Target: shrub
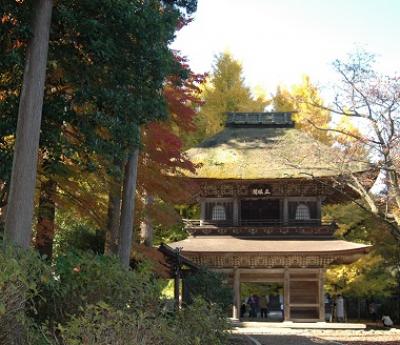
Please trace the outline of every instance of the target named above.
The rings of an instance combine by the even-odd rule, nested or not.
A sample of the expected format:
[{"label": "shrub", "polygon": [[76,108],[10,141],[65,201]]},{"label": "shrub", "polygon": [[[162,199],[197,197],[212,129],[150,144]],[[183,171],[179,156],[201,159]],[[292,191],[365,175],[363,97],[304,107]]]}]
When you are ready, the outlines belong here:
[{"label": "shrub", "polygon": [[61,329],[62,338],[65,344],[72,345],[110,345],[171,345],[226,345],[228,324],[218,307],[209,304],[198,297],[192,305],[172,315],[160,314],[156,315],[150,311],[143,310],[134,312],[127,310],[118,310],[104,303],[87,306],[83,314],[74,317],[65,325]]},{"label": "shrub", "polygon": [[55,257],[62,255],[65,255],[72,251],[92,251],[98,254],[102,254],[104,250],[105,235],[103,231],[87,220],[81,219],[75,219],[72,215],[67,212],[57,212],[57,223],[59,228],[55,235],[53,250]]},{"label": "shrub", "polygon": [[161,317],[154,319],[154,315],[144,312],[129,313],[125,310],[118,310],[104,303],[96,305],[89,305],[82,315],[73,317],[65,326],[61,327],[62,338],[65,344],[72,345],[107,345],[111,344],[116,345],[149,345],[162,344],[160,328]]},{"label": "shrub", "polygon": [[223,274],[215,272],[210,271],[205,268],[202,268],[192,275],[187,277],[185,282],[189,293],[189,303],[192,296],[195,297],[201,297],[211,304],[217,304],[224,310],[225,310],[232,305],[233,296],[232,293],[232,288],[226,283],[226,278]]},{"label": "shrub", "polygon": [[14,248],[0,249],[0,344],[28,343],[32,344],[32,341],[28,341],[34,329],[34,325],[30,317],[36,314],[34,300],[40,297],[40,286],[51,280],[51,273],[49,268],[44,261],[40,258],[38,254],[30,250],[27,251]]},{"label": "shrub", "polygon": [[138,266],[136,270],[127,270],[121,266],[116,257],[97,255],[90,252],[74,252],[57,258],[54,267],[55,282],[44,293],[46,300],[40,302],[40,309],[47,319],[60,323],[67,322],[71,316],[80,314],[86,305],[95,305],[101,302],[105,303],[119,310],[130,308],[139,310],[144,308],[151,309],[158,303],[160,288],[159,284],[152,278],[150,268],[144,265]]},{"label": "shrub", "polygon": [[117,258],[98,255],[88,252],[76,252],[58,257],[52,266],[32,251],[5,250],[0,252],[0,344],[59,345],[97,344],[134,345],[152,344],[157,345],[222,345],[225,341],[227,324],[218,305],[207,302],[199,298],[195,298],[193,303],[177,313],[169,313],[163,310],[160,282],[154,278],[148,265],[143,264],[132,270],[127,270],[121,266]]},{"label": "shrub", "polygon": [[174,315],[174,325],[170,329],[170,333],[172,330],[172,337],[165,344],[186,345],[222,345],[226,344],[228,335],[227,331],[229,327],[228,321],[224,316],[221,309],[218,305],[209,303],[199,297],[194,299],[193,303]]}]

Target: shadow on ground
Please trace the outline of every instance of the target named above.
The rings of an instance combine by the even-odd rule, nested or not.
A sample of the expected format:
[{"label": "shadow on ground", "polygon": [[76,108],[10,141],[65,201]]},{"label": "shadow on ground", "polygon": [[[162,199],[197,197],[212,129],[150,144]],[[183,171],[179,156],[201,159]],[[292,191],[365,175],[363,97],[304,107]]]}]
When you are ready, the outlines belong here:
[{"label": "shadow on ground", "polygon": [[308,337],[297,335],[270,335],[266,336],[252,336],[253,338],[258,340],[262,345],[314,345],[318,344],[329,345],[338,345],[338,343],[331,341],[313,337]]},{"label": "shadow on ground", "polygon": [[400,345],[400,340],[398,341],[388,341],[378,342],[375,340],[372,340],[368,341],[340,341],[339,343],[343,345]]},{"label": "shadow on ground", "polygon": [[359,341],[347,341],[339,340],[341,341],[327,340],[316,337],[309,337],[298,335],[267,335],[263,336],[259,335],[255,336],[250,336],[259,341],[260,344],[265,345],[314,345],[318,344],[325,345],[400,345],[400,341],[376,341],[375,339]]}]

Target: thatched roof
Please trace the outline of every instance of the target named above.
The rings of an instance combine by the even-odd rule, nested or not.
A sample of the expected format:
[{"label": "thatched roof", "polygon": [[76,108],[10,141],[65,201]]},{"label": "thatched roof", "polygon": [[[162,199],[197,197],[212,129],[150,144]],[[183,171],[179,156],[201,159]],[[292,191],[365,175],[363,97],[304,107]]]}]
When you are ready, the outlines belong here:
[{"label": "thatched roof", "polygon": [[277,255],[294,254],[338,254],[367,253],[372,247],[368,245],[340,240],[280,240],[262,239],[240,238],[232,236],[221,236],[217,238],[214,236],[200,236],[198,237],[190,237],[181,241],[168,244],[173,248],[182,248],[183,255],[191,253],[246,253],[253,253]]},{"label": "thatched roof", "polygon": [[[364,163],[347,162],[339,152],[325,145],[299,130],[294,128],[288,123],[284,124],[280,123],[267,124],[262,122],[252,123],[241,121],[233,122],[231,117],[224,130],[201,143],[198,147],[190,149],[186,152],[189,159],[198,166],[196,173],[187,173],[186,176],[193,178],[220,179],[270,179],[293,178],[312,178],[336,176],[350,172],[354,173],[369,170],[369,166]],[[268,113],[257,113],[261,116]]]}]

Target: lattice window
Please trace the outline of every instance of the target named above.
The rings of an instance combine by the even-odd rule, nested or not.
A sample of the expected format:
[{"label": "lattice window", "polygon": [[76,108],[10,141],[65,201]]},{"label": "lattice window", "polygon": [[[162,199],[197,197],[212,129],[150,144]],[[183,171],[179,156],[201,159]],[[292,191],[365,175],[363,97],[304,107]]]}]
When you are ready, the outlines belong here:
[{"label": "lattice window", "polygon": [[298,205],[296,209],[295,219],[298,220],[310,220],[310,211],[308,206],[302,203]]},{"label": "lattice window", "polygon": [[306,220],[317,219],[318,215],[317,211],[318,209],[317,203],[314,201],[289,201],[288,205],[289,217],[290,220]]},{"label": "lattice window", "polygon": [[218,221],[222,221],[226,220],[226,216],[225,207],[222,205],[215,205],[212,210],[212,220]]},{"label": "lattice window", "polygon": [[205,206],[205,220],[222,222],[229,221],[227,222],[232,221],[233,217],[233,202],[229,201],[207,201]]}]

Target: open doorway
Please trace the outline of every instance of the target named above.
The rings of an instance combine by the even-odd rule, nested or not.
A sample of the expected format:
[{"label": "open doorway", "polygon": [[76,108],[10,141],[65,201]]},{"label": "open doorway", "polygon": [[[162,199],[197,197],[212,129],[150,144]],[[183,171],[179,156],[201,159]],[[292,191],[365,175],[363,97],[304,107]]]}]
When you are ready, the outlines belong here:
[{"label": "open doorway", "polygon": [[245,283],[241,283],[241,301],[240,318],[244,320],[254,321],[282,322],[284,319],[283,283],[269,283],[247,282]]},{"label": "open doorway", "polygon": [[279,199],[245,199],[240,201],[240,216],[241,224],[257,225],[262,225],[266,223],[276,223],[280,221],[281,217],[281,210],[280,203],[281,203]]}]

